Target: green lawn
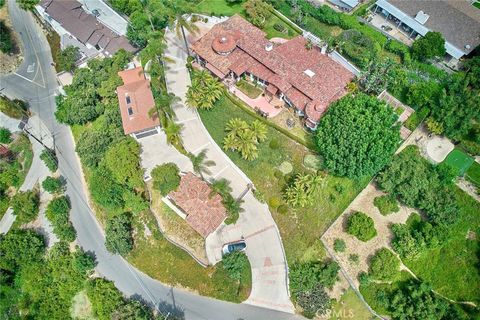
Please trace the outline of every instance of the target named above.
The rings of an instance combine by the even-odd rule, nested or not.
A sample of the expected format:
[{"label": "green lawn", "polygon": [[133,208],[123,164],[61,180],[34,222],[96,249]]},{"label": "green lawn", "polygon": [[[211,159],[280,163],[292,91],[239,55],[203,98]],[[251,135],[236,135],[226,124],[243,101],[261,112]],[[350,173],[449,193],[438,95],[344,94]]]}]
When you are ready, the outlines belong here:
[{"label": "green lawn", "polygon": [[[266,33],[266,37],[269,39],[276,37],[288,39],[290,39],[299,35],[300,34],[296,31],[286,23],[284,22],[279,18],[273,14],[272,14],[268,20],[267,20],[263,29]],[[286,29],[285,30],[284,32],[280,32],[273,27],[277,24],[282,26]]]},{"label": "green lawn", "polygon": [[239,80],[236,85],[244,94],[253,99],[257,98],[263,91],[262,89],[243,79]]},{"label": "green lawn", "polygon": [[449,227],[451,237],[438,248],[424,251],[416,259],[403,261],[414,273],[422,279],[430,283],[434,289],[451,299],[459,301],[472,301],[476,303],[480,303],[480,275],[478,271],[478,266],[480,263],[480,258],[478,254],[480,249],[478,238],[480,235],[480,204],[467,194],[454,185],[453,190],[455,194],[459,208],[459,218],[457,223]]},{"label": "green lawn", "polygon": [[243,16],[246,14],[242,6],[242,3],[238,3],[230,4],[223,0],[203,0],[195,7],[194,11],[200,13],[207,15],[216,16],[231,16],[235,14],[239,14]]},{"label": "green lawn", "polygon": [[459,176],[463,176],[464,174],[472,164],[475,160],[473,158],[462,151],[458,149],[454,149],[449,153],[444,161],[444,162],[453,167],[457,170]]},{"label": "green lawn", "polygon": [[473,183],[477,188],[480,188],[480,164],[476,162],[473,162],[473,163],[470,167],[466,172],[466,176],[465,174],[466,179]]},{"label": "green lawn", "polygon": [[[322,185],[317,192],[314,206],[296,209],[284,206],[288,210],[284,214],[277,212],[276,208],[270,207],[273,216],[280,230],[287,257],[289,264],[301,260],[321,260],[325,255],[320,243],[319,238],[329,226],[345,209],[355,197],[367,184],[368,178],[358,181],[327,175]],[[312,153],[308,149],[292,140],[273,128],[268,127],[267,140],[259,145],[259,157],[253,161],[243,160],[238,153],[226,150],[226,154],[248,175],[268,203],[273,200],[282,202],[282,191],[286,185],[286,181],[293,175],[283,176],[277,168],[282,162],[287,161],[293,165],[293,174],[309,170],[302,165],[304,156]],[[204,124],[217,144],[221,146],[225,133],[224,128],[229,119],[237,117],[252,122],[255,118],[230,102],[228,98],[224,97],[217,102],[216,107],[209,111],[200,110],[200,115]]]},{"label": "green lawn", "polygon": [[340,301],[334,303],[332,307],[331,315],[330,320],[345,320],[349,319],[364,320],[369,320],[372,318],[372,314],[370,312],[363,303],[353,290],[349,288],[341,297]]}]

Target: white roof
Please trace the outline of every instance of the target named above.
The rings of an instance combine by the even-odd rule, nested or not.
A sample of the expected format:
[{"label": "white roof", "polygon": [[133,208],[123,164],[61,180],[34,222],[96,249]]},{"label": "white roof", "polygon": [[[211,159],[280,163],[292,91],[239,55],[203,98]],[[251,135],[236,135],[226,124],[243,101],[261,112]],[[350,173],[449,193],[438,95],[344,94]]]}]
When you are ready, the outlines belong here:
[{"label": "white roof", "polygon": [[[414,30],[418,33],[423,36],[431,30],[421,24],[413,18],[403,12],[385,0],[377,0],[376,4],[380,7],[384,9],[395,16],[395,17],[399,19],[405,24]],[[446,52],[454,58],[459,59],[466,53],[459,49],[448,42],[445,43]]]}]

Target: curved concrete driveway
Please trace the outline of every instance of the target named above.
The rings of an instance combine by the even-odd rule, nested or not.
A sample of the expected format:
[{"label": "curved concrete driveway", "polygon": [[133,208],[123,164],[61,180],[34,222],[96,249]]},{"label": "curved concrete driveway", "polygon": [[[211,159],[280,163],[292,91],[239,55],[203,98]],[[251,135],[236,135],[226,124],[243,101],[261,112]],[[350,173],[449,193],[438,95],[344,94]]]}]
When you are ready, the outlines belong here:
[{"label": "curved concrete driveway", "polygon": [[[267,206],[261,203],[253,196],[251,192],[247,192],[244,197],[243,210],[236,225],[222,226],[207,238],[207,256],[211,262],[216,262],[221,259],[221,248],[223,244],[245,237],[247,245],[246,252],[252,267],[252,292],[246,303],[282,311],[293,313],[294,309],[288,295],[287,265],[279,232]],[[216,162],[215,166],[209,168],[211,174],[204,175],[210,179],[225,179],[230,181],[234,198],[243,195],[251,181],[223,152],[211,137],[201,121],[198,113],[185,105],[185,96],[190,80],[188,72],[185,66],[187,55],[183,46],[183,41],[176,36],[174,32],[167,30],[166,34],[167,48],[165,55],[173,61],[167,65],[166,76],[168,90],[183,100],[174,106],[177,123],[183,124],[182,138],[185,148],[190,152],[196,154],[203,149],[207,150],[207,158]]]},{"label": "curved concrete driveway", "polygon": [[[290,314],[242,304],[235,304],[199,296],[191,293],[166,286],[133,268],[120,256],[108,253],[104,245],[104,238],[101,230],[88,204],[84,187],[82,174],[69,128],[56,122],[54,115],[56,109],[55,100],[53,94],[58,90],[54,71],[50,66],[52,59],[48,44],[40,29],[35,23],[31,14],[19,9],[15,1],[8,0],[9,10],[15,30],[22,32],[21,37],[26,52],[24,64],[16,72],[20,75],[13,74],[6,76],[0,76],[0,88],[5,88],[2,93],[12,97],[21,98],[29,101],[32,110],[48,128],[49,132],[43,134],[56,136],[55,140],[60,172],[67,179],[67,193],[72,203],[71,219],[77,232],[77,240],[83,248],[95,254],[98,264],[96,269],[98,273],[113,281],[117,287],[127,296],[132,296],[152,304],[163,313],[171,312],[183,315],[185,319],[213,320],[264,319],[300,319],[301,317]],[[24,72],[33,62],[39,71],[33,74]]]}]

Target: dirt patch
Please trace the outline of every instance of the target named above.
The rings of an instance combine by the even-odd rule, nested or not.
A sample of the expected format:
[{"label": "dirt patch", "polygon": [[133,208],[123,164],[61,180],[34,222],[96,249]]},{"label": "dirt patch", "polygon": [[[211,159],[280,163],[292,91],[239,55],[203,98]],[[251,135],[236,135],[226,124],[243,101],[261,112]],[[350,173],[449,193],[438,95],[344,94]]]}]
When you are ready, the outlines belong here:
[{"label": "dirt patch", "polygon": [[160,227],[163,232],[168,238],[186,248],[188,252],[194,255],[199,260],[208,265],[208,260],[206,254],[205,241],[201,235],[199,234],[188,225],[185,220],[180,217],[163,202],[160,193],[152,188],[150,183],[149,186],[149,190],[152,196],[152,201],[151,208],[156,217]]},{"label": "dirt patch", "polygon": [[[391,248],[391,240],[393,235],[390,229],[390,225],[396,223],[405,223],[411,213],[416,210],[400,204],[400,210],[384,217],[373,204],[374,198],[385,194],[377,188],[372,181],[357,197],[342,214],[331,226],[322,237],[322,240],[335,256],[339,263],[358,288],[359,284],[358,279],[358,274],[363,271],[368,271],[368,264],[369,260],[377,250],[383,247]],[[377,232],[377,236],[367,242],[363,242],[345,232],[345,225],[347,217],[354,211],[360,211],[365,213],[373,219]],[[335,239],[343,239],[346,244],[346,250],[343,252],[334,252],[333,248]],[[358,255],[358,263],[350,261],[349,257],[353,254]]]},{"label": "dirt patch", "polygon": [[13,52],[9,54],[4,53],[0,51],[0,74],[7,74],[12,72],[16,70],[23,60],[22,50],[21,46],[21,42],[19,36],[13,29],[12,25],[8,11],[8,5],[6,2],[0,10],[0,20],[4,21],[6,26],[11,30],[12,39],[14,47]]}]

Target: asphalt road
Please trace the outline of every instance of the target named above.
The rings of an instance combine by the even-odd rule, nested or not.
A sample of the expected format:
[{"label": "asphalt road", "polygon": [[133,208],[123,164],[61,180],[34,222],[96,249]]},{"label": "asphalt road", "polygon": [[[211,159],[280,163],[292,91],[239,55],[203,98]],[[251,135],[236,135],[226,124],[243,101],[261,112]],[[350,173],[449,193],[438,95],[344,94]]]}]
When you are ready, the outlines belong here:
[{"label": "asphalt road", "polygon": [[[108,253],[104,245],[104,236],[89,206],[83,187],[83,178],[78,160],[75,154],[73,141],[69,128],[56,122],[54,117],[55,105],[55,95],[58,91],[55,73],[51,65],[52,60],[49,47],[45,37],[31,15],[19,9],[15,1],[9,0],[8,4],[14,28],[20,33],[24,48],[25,60],[16,73],[0,77],[0,89],[4,88],[2,93],[10,97],[22,98],[28,101],[32,110],[54,136],[61,174],[67,179],[67,194],[70,198],[72,206],[71,219],[77,232],[77,238],[80,245],[86,250],[94,253],[98,262],[97,272],[107,278],[114,281],[116,285],[126,296],[140,298],[153,305],[163,313],[171,312],[175,314],[182,315],[187,319],[223,320],[232,319],[298,319],[298,316],[244,304],[234,304],[200,296],[181,290],[166,286],[140,272],[127,263],[122,257]],[[41,132],[35,132],[43,137],[47,137],[49,133],[44,128]]]}]

